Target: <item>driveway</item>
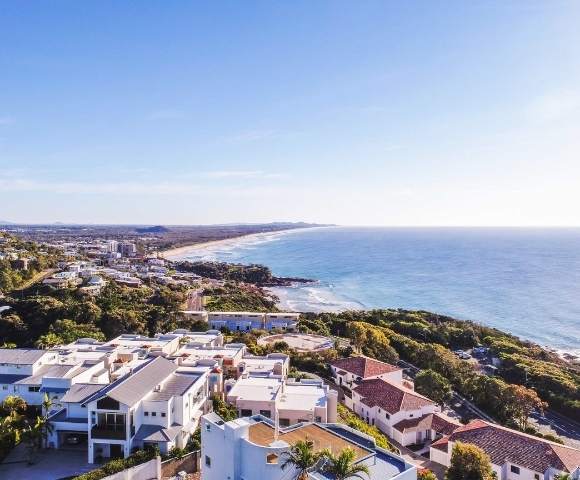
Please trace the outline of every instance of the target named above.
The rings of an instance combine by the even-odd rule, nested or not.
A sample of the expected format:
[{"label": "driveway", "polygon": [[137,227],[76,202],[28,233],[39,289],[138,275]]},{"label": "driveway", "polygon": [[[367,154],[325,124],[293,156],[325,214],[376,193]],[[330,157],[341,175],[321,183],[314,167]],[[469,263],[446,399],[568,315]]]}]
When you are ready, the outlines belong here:
[{"label": "driveway", "polygon": [[26,445],[20,444],[9,454],[0,466],[0,479],[5,480],[55,480],[78,475],[98,467],[87,463],[87,453],[85,449],[75,450],[71,449],[45,450],[38,452],[34,465],[28,465],[26,461]]}]

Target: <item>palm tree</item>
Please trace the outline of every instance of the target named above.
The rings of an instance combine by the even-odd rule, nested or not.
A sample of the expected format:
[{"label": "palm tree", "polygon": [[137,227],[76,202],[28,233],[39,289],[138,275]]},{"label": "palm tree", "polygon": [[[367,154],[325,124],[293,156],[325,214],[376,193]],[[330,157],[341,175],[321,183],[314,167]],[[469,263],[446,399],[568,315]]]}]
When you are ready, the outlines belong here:
[{"label": "palm tree", "polygon": [[357,478],[363,480],[364,480],[363,473],[368,477],[371,475],[369,469],[366,465],[354,463],[356,459],[356,453],[353,448],[347,447],[342,450],[338,455],[335,455],[330,452],[325,453],[328,459],[328,462],[325,466],[325,471],[333,475],[336,480],[344,480]]},{"label": "palm tree", "polygon": [[298,441],[291,446],[290,450],[282,453],[283,459],[281,465],[282,471],[289,467],[293,467],[295,470],[294,480],[306,480],[309,472],[313,469],[319,460],[323,457],[327,455],[326,451],[315,452],[313,442],[307,439]]}]

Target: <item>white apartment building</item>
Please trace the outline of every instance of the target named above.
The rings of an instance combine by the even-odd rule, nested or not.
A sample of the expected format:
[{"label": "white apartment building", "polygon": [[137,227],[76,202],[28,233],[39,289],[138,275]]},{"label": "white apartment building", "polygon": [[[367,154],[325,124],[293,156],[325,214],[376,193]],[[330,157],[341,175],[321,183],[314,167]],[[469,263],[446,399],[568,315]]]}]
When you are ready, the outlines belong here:
[{"label": "white apartment building", "polygon": [[227,394],[226,401],[237,408],[240,417],[259,415],[269,418],[277,418],[280,426],[287,426],[302,422],[336,422],[338,394],[321,381],[313,380],[296,381],[292,379],[253,377],[239,379]]},{"label": "white apartment building", "polygon": [[[368,466],[370,473],[368,480],[417,480],[416,467],[396,455],[377,447],[373,439],[358,431],[341,424],[307,423],[279,429],[266,419],[261,416],[237,419],[226,423],[217,415],[213,413],[203,416],[201,433],[202,437],[202,480],[288,480],[297,477],[294,468],[282,469],[285,452],[289,452],[290,446],[300,440],[309,440],[313,442],[316,452],[328,447],[336,455],[346,448],[352,448],[356,454],[356,461]],[[320,462],[308,475],[309,480],[324,480],[332,478],[323,472],[324,463]]]},{"label": "white apartment building", "polygon": [[193,332],[186,329],[178,329],[169,333],[172,335],[176,335],[180,337],[179,343],[182,345],[186,343],[191,346],[216,347],[221,347],[224,343],[224,338],[222,333],[218,330],[210,330],[203,332]]},{"label": "white apartment building", "polygon": [[204,359],[209,359],[217,361],[222,369],[227,373],[238,376],[238,366],[245,354],[247,349],[246,345],[242,343],[233,343],[220,346],[198,346],[195,344],[184,344],[173,356],[180,364],[186,366]]},{"label": "white apartment building", "polygon": [[231,331],[249,331],[255,329],[269,330],[278,329],[289,331],[295,331],[298,325],[299,313],[272,313],[250,312],[208,312],[208,321],[211,329],[218,329],[226,328]]},{"label": "white apartment building", "polygon": [[238,372],[238,376],[253,377],[270,377],[275,376],[285,378],[288,374],[290,366],[290,358],[288,355],[280,353],[272,353],[265,356],[259,356],[245,355],[238,364],[237,368]]},{"label": "white apartment building", "polygon": [[157,334],[154,338],[136,334],[123,334],[105,343],[105,345],[117,348],[121,347],[126,350],[138,352],[144,355],[151,354],[168,355],[172,354],[178,350],[180,343],[180,335],[171,334]]},{"label": "white apartment building", "polygon": [[445,466],[449,466],[454,445],[458,442],[473,444],[485,451],[490,457],[493,469],[497,476],[498,480],[552,480],[559,474],[569,473],[573,480],[580,479],[580,450],[567,446],[555,443],[481,420],[473,420],[469,424],[459,427],[454,432],[432,444],[430,450],[430,459]]},{"label": "white apartment building", "polygon": [[206,369],[203,373],[181,369],[174,363],[162,357],[156,357],[127,375],[114,382],[85,401],[88,418],[88,462],[92,463],[98,458],[127,457],[133,449],[146,447],[148,445],[157,445],[162,453],[167,453],[173,446],[184,447],[191,435],[195,430],[203,413],[207,413],[209,406],[207,401],[210,370]]}]

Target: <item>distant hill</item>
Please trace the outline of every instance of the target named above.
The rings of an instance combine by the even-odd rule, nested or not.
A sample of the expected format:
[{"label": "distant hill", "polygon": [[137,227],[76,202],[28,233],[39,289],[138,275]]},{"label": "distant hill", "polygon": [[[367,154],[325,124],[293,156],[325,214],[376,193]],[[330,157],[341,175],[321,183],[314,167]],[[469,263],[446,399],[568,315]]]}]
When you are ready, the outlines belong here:
[{"label": "distant hill", "polygon": [[136,232],[141,233],[166,233],[170,231],[169,229],[163,226],[152,226],[150,227],[145,227],[135,228]]}]

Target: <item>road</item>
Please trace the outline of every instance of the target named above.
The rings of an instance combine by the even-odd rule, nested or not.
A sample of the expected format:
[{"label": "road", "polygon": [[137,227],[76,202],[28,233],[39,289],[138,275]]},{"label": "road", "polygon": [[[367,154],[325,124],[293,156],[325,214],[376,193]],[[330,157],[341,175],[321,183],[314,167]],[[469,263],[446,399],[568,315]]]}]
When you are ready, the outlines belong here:
[{"label": "road", "polygon": [[36,283],[40,282],[46,278],[52,275],[58,271],[58,269],[49,269],[36,273],[32,278],[27,281],[21,286],[18,288],[13,290],[12,293],[13,295],[18,292],[22,292]]},{"label": "road", "polygon": [[534,413],[530,416],[532,421],[542,433],[554,433],[556,434],[565,440],[566,444],[580,449],[580,423],[576,422],[575,421],[550,410],[546,410],[543,414],[538,413]]}]

